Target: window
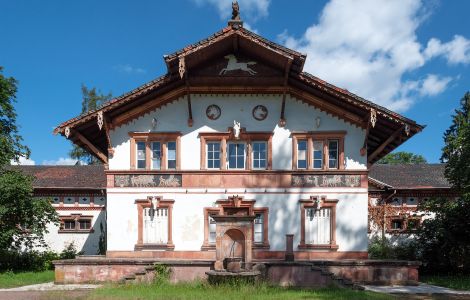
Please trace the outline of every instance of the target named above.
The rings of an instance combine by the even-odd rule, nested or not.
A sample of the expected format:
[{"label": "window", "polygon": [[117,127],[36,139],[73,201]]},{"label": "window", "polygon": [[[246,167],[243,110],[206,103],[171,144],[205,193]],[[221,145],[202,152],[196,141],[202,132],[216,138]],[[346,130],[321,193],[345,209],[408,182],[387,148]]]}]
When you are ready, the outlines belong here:
[{"label": "window", "polygon": [[416,206],[418,203],[417,198],[412,197],[408,197],[410,198],[407,198],[406,203],[406,205],[412,206]]},{"label": "window", "polygon": [[399,230],[403,229],[403,220],[399,219],[395,219],[391,221],[391,229],[394,230]]},{"label": "window", "polygon": [[307,167],[307,140],[299,140],[297,144],[297,168],[300,169],[306,169]]},{"label": "window", "polygon": [[323,167],[323,148],[324,146],[322,141],[314,141],[313,144],[313,168],[316,169],[322,169]]},{"label": "window", "polygon": [[138,223],[137,242],[135,246],[135,250],[174,250],[174,245],[172,241],[172,212],[174,200],[167,200],[160,197],[149,197],[148,199],[136,200],[138,215]]},{"label": "window", "polygon": [[259,213],[257,213],[256,215],[255,213],[254,226],[254,243],[263,243],[264,239],[264,218],[263,214]]},{"label": "window", "polygon": [[208,216],[209,229],[209,233],[208,240],[209,244],[215,244],[216,240],[216,223],[212,216],[213,216],[212,214]]},{"label": "window", "polygon": [[146,143],[144,142],[138,142],[136,143],[137,149],[137,168],[140,169],[145,169],[146,167]]},{"label": "window", "polygon": [[338,140],[329,140],[328,143],[328,168],[331,169],[338,169],[338,147],[339,145]]},{"label": "window", "polygon": [[293,169],[325,170],[332,169],[344,169],[344,137],[347,132],[309,132],[307,133],[292,133],[293,149]]},{"label": "window", "polygon": [[167,143],[167,153],[168,151],[167,158],[167,168],[170,169],[176,169],[176,142],[172,141]]},{"label": "window", "polygon": [[152,148],[151,157],[152,161],[151,168],[155,170],[160,170],[161,168],[161,143],[159,142],[151,142],[151,150]]},{"label": "window", "polygon": [[59,233],[88,233],[93,232],[92,223],[92,216],[84,216],[80,214],[74,214],[67,216],[60,216],[60,222]]},{"label": "window", "polygon": [[300,200],[301,206],[301,228],[299,249],[325,249],[336,250],[339,248],[336,244],[336,207],[338,200],[332,199],[327,199],[323,197],[317,202],[318,197],[312,197],[307,200]]},{"label": "window", "polygon": [[267,148],[267,143],[265,142],[261,142],[257,141],[252,143],[252,147],[253,151],[252,150],[253,164],[253,169],[266,169],[267,165],[267,152],[266,154]]},{"label": "window", "polygon": [[220,157],[220,142],[211,142],[207,143],[207,168],[210,169],[220,169],[221,164]]},{"label": "window", "polygon": [[245,167],[245,144],[243,143],[229,143],[228,146],[228,150],[227,154],[228,158],[228,168],[231,169],[244,169]]},{"label": "window", "polygon": [[402,203],[401,198],[396,197],[391,201],[391,205],[394,206],[401,206]]},{"label": "window", "polygon": [[179,169],[179,163],[180,139],[181,133],[177,132],[169,133],[144,133],[136,133],[132,132],[128,134],[131,136],[131,169],[150,170],[158,170]]}]

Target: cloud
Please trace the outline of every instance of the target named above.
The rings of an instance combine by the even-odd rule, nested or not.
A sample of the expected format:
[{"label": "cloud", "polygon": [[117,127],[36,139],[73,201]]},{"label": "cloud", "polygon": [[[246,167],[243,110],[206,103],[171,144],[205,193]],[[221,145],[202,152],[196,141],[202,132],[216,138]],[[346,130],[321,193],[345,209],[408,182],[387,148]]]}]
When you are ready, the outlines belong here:
[{"label": "cloud", "polygon": [[122,64],[115,66],[114,69],[122,73],[133,74],[145,74],[146,72],[146,70],[141,68],[130,66],[132,65],[128,64],[120,65]]},{"label": "cloud", "polygon": [[[61,157],[57,160],[43,160],[42,165],[74,165],[78,162],[77,161],[76,159],[66,158]],[[83,165],[87,163],[81,162],[82,166]]]},{"label": "cloud", "polygon": [[427,58],[432,58],[438,56],[442,56],[447,59],[448,63],[455,64],[461,63],[466,64],[470,63],[470,40],[464,37],[456,34],[451,42],[443,43],[439,40],[435,38],[430,39],[424,52]]},{"label": "cloud", "polygon": [[20,156],[19,161],[17,162],[13,160],[10,161],[10,164],[13,165],[35,165],[35,161],[31,159]]},{"label": "cloud", "polygon": [[440,55],[446,57],[450,63],[465,63],[468,59],[468,40],[458,35],[452,41],[444,44],[436,39],[431,39],[426,48],[418,41],[416,32],[421,23],[429,16],[429,11],[420,0],[402,0],[398,1],[380,0],[332,0],[326,4],[320,15],[319,23],[309,27],[301,37],[297,38],[284,31],[277,38],[288,47],[293,48],[308,55],[304,70],[321,78],[396,111],[406,111],[421,96],[433,96],[445,90],[452,78],[429,74],[421,78],[407,78],[414,75],[413,71],[420,69],[431,59]]},{"label": "cloud", "polygon": [[[259,18],[268,16],[268,10],[271,0],[239,0],[240,12],[243,21],[245,16],[253,20],[257,20]],[[228,20],[231,16],[232,10],[232,0],[194,0],[192,1],[199,5],[204,5],[208,4],[216,7],[218,10],[220,18],[224,20]]]}]

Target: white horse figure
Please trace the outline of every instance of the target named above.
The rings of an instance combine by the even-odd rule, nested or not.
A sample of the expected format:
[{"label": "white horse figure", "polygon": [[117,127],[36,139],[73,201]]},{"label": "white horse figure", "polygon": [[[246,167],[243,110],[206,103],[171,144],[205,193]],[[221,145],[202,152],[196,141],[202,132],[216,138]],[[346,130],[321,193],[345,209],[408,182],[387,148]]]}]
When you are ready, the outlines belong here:
[{"label": "white horse figure", "polygon": [[253,61],[249,62],[238,62],[236,56],[232,54],[225,56],[225,58],[229,60],[226,68],[222,69],[219,74],[219,75],[223,75],[227,73],[226,72],[234,70],[240,70],[248,72],[251,75],[255,75],[257,72],[248,67],[250,65],[254,65],[257,63]]},{"label": "white horse figure", "polygon": [[235,138],[238,139],[239,139],[241,126],[240,122],[238,122],[234,120],[234,124],[233,129]]}]

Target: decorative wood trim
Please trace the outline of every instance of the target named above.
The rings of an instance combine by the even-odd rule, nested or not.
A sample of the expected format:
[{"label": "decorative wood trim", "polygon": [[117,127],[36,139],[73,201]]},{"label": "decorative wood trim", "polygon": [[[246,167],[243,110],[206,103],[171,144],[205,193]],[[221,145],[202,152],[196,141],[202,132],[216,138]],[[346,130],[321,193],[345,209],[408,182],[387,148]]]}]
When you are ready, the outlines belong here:
[{"label": "decorative wood trim", "polygon": [[308,208],[316,207],[317,196],[311,196],[310,199],[303,199],[299,200],[300,204],[301,222],[301,230],[300,234],[301,238],[300,243],[298,246],[299,249],[326,249],[334,251],[338,249],[338,245],[336,243],[336,207],[338,200],[336,199],[327,199],[326,196],[321,196],[320,203],[320,208],[326,207],[331,209],[331,216],[330,239],[330,243],[318,245],[314,244],[305,244],[305,209]]},{"label": "decorative wood trim", "polygon": [[106,139],[108,146],[108,155],[112,157],[114,156],[114,148],[112,147],[112,143],[110,135],[110,129],[111,131],[110,125],[111,121],[110,123],[108,116],[104,115],[103,116],[103,126],[105,130]]},{"label": "decorative wood trim", "polygon": [[77,137],[92,153],[104,163],[107,164],[108,162],[108,157],[101,151],[97,148],[87,139],[79,132],[75,130],[73,131],[73,135]]},{"label": "decorative wood trim", "polygon": [[397,130],[391,135],[390,135],[388,139],[381,144],[370,156],[369,154],[368,161],[369,163],[383,151],[385,147],[393,141],[396,137],[400,135],[403,130],[405,129],[405,125],[404,125]]},{"label": "decorative wood trim", "polygon": [[148,208],[152,206],[151,196],[146,199],[138,199],[134,201],[137,206],[138,218],[138,237],[137,242],[135,246],[135,250],[159,249],[172,250],[174,249],[174,245],[172,239],[172,215],[174,200],[168,199],[164,199],[160,196],[156,196],[157,200],[157,208],[168,208],[168,240],[166,244],[143,244],[143,212],[144,208]]}]

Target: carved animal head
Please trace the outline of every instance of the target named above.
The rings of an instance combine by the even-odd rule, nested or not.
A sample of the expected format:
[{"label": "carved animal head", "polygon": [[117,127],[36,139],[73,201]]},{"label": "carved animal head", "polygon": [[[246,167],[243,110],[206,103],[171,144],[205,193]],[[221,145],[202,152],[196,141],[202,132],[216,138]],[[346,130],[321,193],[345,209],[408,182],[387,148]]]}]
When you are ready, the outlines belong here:
[{"label": "carved animal head", "polygon": [[232,59],[236,59],[235,55],[231,54],[227,55],[223,57],[229,60]]}]

